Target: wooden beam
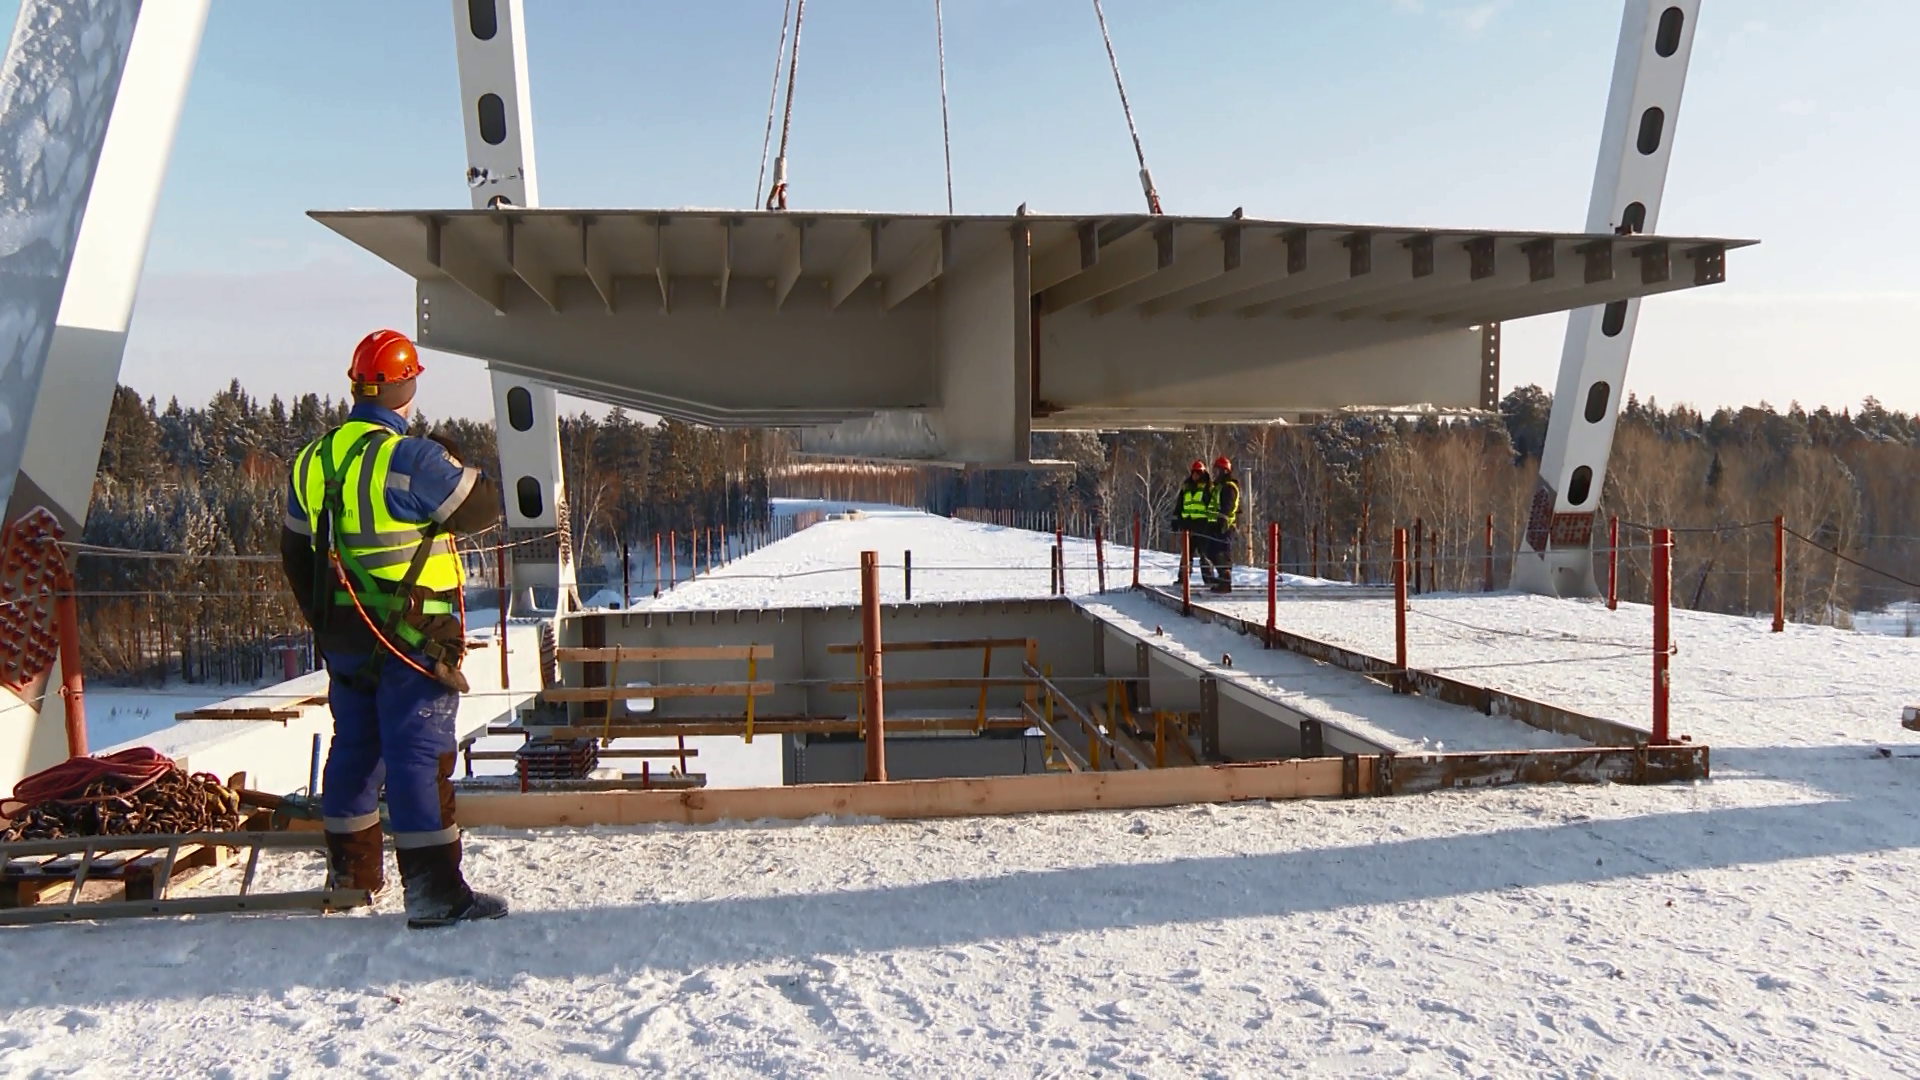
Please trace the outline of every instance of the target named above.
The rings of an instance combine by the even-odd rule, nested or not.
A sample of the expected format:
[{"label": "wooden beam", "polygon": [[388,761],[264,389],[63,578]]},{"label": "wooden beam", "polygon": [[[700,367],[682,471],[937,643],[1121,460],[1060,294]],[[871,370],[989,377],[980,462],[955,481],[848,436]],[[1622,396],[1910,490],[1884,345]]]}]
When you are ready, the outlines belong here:
[{"label": "wooden beam", "polygon": [[1051,314],[1103,296],[1175,265],[1175,257],[1172,226],[1164,222],[1148,230],[1137,232],[1114,245],[1097,264],[1046,290],[1042,295],[1042,314]]},{"label": "wooden beam", "polygon": [[541,691],[540,697],[551,703],[600,702],[611,700],[646,700],[703,697],[739,697],[768,695],[775,692],[777,686],[771,681],[761,681],[706,684],[670,684],[640,687],[624,686],[554,687]]},{"label": "wooden beam", "polygon": [[[1201,767],[841,784],[813,784],[771,788],[505,794],[461,794],[462,825],[515,828],[672,823],[702,825],[723,821],[802,820],[823,815],[898,820],[1142,808],[1253,800],[1329,797],[1343,794],[1343,760],[1312,759]],[[1375,758],[1363,758],[1360,773],[1363,783],[1374,773]]]},{"label": "wooden beam", "polygon": [[484,260],[466,248],[443,218],[427,217],[427,260],[446,277],[497,312],[504,314],[504,293],[502,276],[489,267]]},{"label": "wooden beam", "polygon": [[524,236],[524,223],[510,215],[502,220],[504,254],[507,262],[519,279],[554,312],[560,312],[557,271],[526,242]]},{"label": "wooden beam", "polygon": [[590,216],[583,216],[580,221],[581,234],[582,260],[587,278],[602,300],[607,312],[611,314],[616,310],[617,288],[602,232],[597,227],[596,219]]},{"label": "wooden beam", "polygon": [[774,283],[774,306],[776,311],[782,308],[795,284],[802,277],[805,243],[806,222],[795,218],[790,222],[788,231],[784,234],[781,244],[779,268]]},{"label": "wooden beam", "polygon": [[[973,639],[938,639],[914,641],[888,641],[883,644],[883,653],[906,652],[962,650],[992,648],[1027,648],[1034,639],[1022,638],[977,638]],[[827,645],[827,654],[857,654],[860,649],[859,643],[835,643]]]},{"label": "wooden beam", "polygon": [[860,224],[860,233],[841,260],[829,282],[829,308],[836,309],[871,279],[879,259],[880,223],[872,220]]},{"label": "wooden beam", "polygon": [[[964,676],[960,677],[936,677],[911,679],[883,678],[884,689],[889,692],[896,691],[951,689],[978,689],[984,686],[1024,687],[1032,684],[1037,680],[1026,677],[995,677]],[[830,681],[825,690],[830,693],[845,693],[858,692],[864,684],[860,681]]]},{"label": "wooden beam", "polygon": [[[631,720],[610,725],[590,724],[541,729],[542,733],[558,738],[669,738],[679,736],[708,736],[739,737],[745,735],[744,717],[667,717],[639,724]],[[754,734],[857,734],[862,728],[860,721],[852,718],[757,716],[754,723]],[[978,715],[970,711],[963,716],[917,716],[888,721],[889,732],[940,732],[971,735],[979,732]],[[990,713],[986,723],[986,730],[1020,731],[1032,726],[1024,717]]]},{"label": "wooden beam", "polygon": [[886,281],[883,293],[883,310],[890,310],[927,287],[951,267],[952,258],[950,237],[953,223],[944,220],[907,260],[898,273],[891,275]]},{"label": "wooden beam", "polygon": [[558,662],[605,662],[622,663],[637,662],[746,660],[750,656],[755,659],[772,659],[775,655],[774,644],[761,645],[666,647],[613,646],[588,648],[560,648],[554,651]]}]

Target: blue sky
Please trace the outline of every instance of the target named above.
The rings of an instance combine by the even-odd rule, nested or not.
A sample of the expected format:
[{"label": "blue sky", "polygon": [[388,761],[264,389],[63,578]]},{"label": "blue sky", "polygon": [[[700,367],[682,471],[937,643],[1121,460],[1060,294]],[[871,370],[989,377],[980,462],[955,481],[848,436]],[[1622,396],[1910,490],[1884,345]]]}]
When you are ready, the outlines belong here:
[{"label": "blue sky", "polygon": [[[1577,229],[1584,219],[1621,9],[1618,0],[1265,0],[1104,0],[1149,159],[1168,211],[1358,222]],[[463,152],[449,0],[216,0],[163,197],[123,379],[142,391],[199,400],[236,373],[261,392],[335,391],[352,341],[379,322],[409,328],[410,283],[304,217],[312,208],[466,206]],[[1898,407],[1920,410],[1920,353],[1909,330],[1920,313],[1920,213],[1911,206],[1920,93],[1909,50],[1920,37],[1920,4],[1907,0],[1706,0],[1675,144],[1660,231],[1762,238],[1763,246],[1731,255],[1728,285],[1647,305],[1628,388],[1666,401],[1852,404],[1869,392]],[[752,199],[782,0],[526,0],[531,87],[542,201],[553,206],[746,206]],[[1023,201],[1044,212],[1133,211],[1141,202],[1126,132],[1088,0],[945,0],[957,211],[1007,213]],[[794,207],[940,210],[944,202],[931,0],[815,0],[807,8],[791,154]],[[1509,326],[1505,382],[1553,382],[1564,319],[1547,317]],[[485,381],[461,377],[428,389],[428,411],[485,414]],[[444,357],[440,372],[477,373],[473,363]]]}]

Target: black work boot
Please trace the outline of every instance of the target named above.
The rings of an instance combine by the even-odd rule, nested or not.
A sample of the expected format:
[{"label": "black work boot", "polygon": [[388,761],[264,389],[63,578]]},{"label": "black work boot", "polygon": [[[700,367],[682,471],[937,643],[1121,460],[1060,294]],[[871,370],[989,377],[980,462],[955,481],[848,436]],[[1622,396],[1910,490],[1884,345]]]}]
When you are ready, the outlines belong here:
[{"label": "black work boot", "polygon": [[335,889],[363,889],[376,896],[384,889],[384,861],[382,825],[377,822],[354,832],[326,832],[325,837],[328,865]]},{"label": "black work boot", "polygon": [[1223,567],[1218,568],[1215,578],[1211,584],[1214,592],[1227,593],[1232,591],[1232,572],[1231,563]]},{"label": "black work boot", "polygon": [[459,922],[501,918],[508,913],[508,905],[503,898],[473,891],[466,883],[460,869],[461,844],[457,841],[428,847],[398,848],[396,854],[401,876],[408,928],[419,929],[447,926]]}]

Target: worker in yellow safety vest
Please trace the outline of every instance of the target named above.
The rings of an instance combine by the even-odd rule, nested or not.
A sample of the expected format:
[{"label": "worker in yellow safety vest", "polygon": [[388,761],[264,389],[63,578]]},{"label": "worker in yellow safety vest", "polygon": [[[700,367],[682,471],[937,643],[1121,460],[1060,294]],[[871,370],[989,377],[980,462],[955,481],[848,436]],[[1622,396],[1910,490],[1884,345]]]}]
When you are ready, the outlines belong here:
[{"label": "worker in yellow safety vest", "polygon": [[292,467],[281,546],[283,566],[325,658],[334,724],[321,797],[329,867],[337,887],[379,891],[385,883],[380,793],[384,785],[409,927],[421,928],[506,915],[505,900],[472,890],[464,880],[451,777],[456,757],[455,714],[467,683],[460,670],[466,643],[459,599],[465,576],[453,537],[489,527],[501,516],[499,484],[458,459],[459,449],[446,436],[408,437],[417,377],[423,370],[413,343],[396,331],[382,329],[361,341],[349,368],[354,404],[345,422],[301,449]]},{"label": "worker in yellow safety vest", "polygon": [[1216,458],[1209,495],[1208,514],[1212,533],[1208,557],[1212,564],[1211,586],[1215,592],[1230,592],[1232,588],[1232,572],[1233,552],[1241,495],[1240,484],[1233,475],[1231,461],[1223,455]]},{"label": "worker in yellow safety vest", "polygon": [[1171,527],[1174,531],[1190,533],[1188,544],[1190,559],[1181,566],[1180,577],[1184,582],[1189,575],[1191,559],[1199,559],[1203,582],[1209,585],[1213,582],[1212,565],[1208,558],[1212,545],[1212,483],[1203,460],[1192,461],[1188,477],[1178,493]]}]

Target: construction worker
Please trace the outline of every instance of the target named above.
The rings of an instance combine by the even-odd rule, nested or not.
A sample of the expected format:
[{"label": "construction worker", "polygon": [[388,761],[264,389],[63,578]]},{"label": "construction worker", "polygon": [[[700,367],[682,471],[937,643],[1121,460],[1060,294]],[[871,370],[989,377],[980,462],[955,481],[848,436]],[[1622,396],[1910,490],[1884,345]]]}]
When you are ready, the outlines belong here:
[{"label": "construction worker", "polygon": [[1212,565],[1208,558],[1212,545],[1211,509],[1212,485],[1204,460],[1196,459],[1191,463],[1189,475],[1179,492],[1171,525],[1173,531],[1190,533],[1189,552],[1191,558],[1181,566],[1180,579],[1186,581],[1191,571],[1189,563],[1196,558],[1200,563],[1203,582],[1210,585],[1213,580]]},{"label": "construction worker", "polygon": [[458,606],[465,573],[451,537],[490,527],[500,516],[499,484],[461,461],[450,439],[406,437],[421,365],[413,342],[395,330],[379,330],[359,342],[349,369],[354,404],[345,422],[306,446],[295,458],[282,537],[282,563],[325,657],[334,725],[321,798],[329,865],[338,887],[379,891],[384,885],[380,791],[384,787],[410,929],[506,915],[505,900],[472,890],[464,880],[451,781],[456,755],[455,714],[466,683],[459,670],[466,643]]},{"label": "construction worker", "polygon": [[1209,495],[1208,515],[1212,533],[1209,554],[1213,567],[1212,589],[1217,592],[1230,592],[1232,588],[1232,563],[1241,492],[1239,482],[1233,477],[1231,461],[1223,455],[1216,458]]}]

